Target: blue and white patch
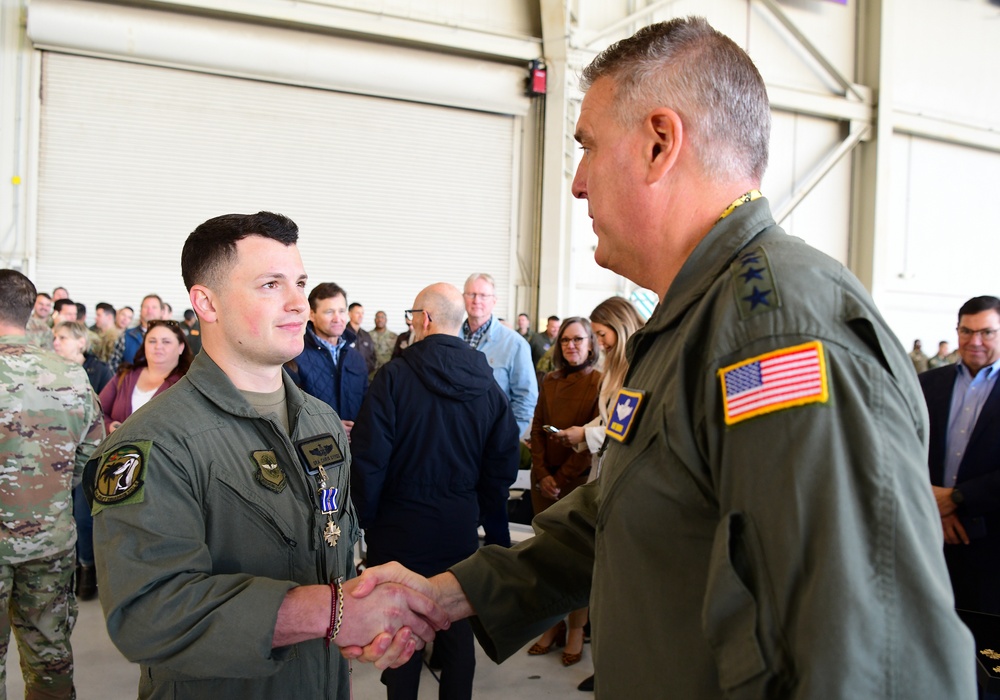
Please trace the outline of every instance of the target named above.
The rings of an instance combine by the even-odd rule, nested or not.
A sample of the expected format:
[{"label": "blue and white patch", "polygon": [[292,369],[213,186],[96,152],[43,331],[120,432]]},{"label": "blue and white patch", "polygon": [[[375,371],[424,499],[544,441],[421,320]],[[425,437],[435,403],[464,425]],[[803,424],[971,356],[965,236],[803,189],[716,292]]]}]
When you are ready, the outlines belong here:
[{"label": "blue and white patch", "polygon": [[627,388],[623,387],[618,394],[608,419],[606,430],[607,435],[618,442],[625,442],[629,439],[632,428],[638,420],[646,393],[641,390]]}]

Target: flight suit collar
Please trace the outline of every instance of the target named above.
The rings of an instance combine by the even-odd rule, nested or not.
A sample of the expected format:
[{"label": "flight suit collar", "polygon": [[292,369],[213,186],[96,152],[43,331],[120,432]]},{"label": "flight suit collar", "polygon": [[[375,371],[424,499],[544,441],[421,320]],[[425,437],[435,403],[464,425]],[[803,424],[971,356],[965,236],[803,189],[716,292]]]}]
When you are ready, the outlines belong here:
[{"label": "flight suit collar", "polygon": [[628,355],[631,363],[637,349],[645,337],[650,337],[675,325],[696,302],[703,296],[735,258],[760,232],[775,225],[766,197],[761,197],[752,201],[744,203],[723,219],[719,220],[691,253],[643,329],[632,336],[628,342]]},{"label": "flight suit collar", "polygon": [[[204,349],[195,358],[185,377],[209,401],[218,406],[221,410],[236,416],[251,418],[260,418],[258,412],[247,401],[225,373],[212,359]],[[283,369],[282,376],[290,418],[297,417],[305,402],[304,396],[291,380],[288,374]],[[296,421],[292,420],[293,433]]]}]

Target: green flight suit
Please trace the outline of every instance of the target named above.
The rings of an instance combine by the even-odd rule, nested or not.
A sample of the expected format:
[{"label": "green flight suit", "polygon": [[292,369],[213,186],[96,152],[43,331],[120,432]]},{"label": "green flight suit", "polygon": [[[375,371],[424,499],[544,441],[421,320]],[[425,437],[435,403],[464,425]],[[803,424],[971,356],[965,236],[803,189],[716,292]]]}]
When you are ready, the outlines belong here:
[{"label": "green flight suit", "polygon": [[[910,361],[861,285],[843,266],[780,231],[764,198],[740,205],[710,231],[686,262],[647,325],[629,340],[630,371],[624,386],[646,392],[625,444],[610,440],[599,481],[582,487],[535,519],[536,537],[511,550],[487,548],[452,569],[479,615],[475,622],[481,643],[496,660],[506,658],[551,622],[550,617],[590,602],[595,634],[593,648],[597,697],[689,700],[777,698],[931,700],[976,698],[972,636],[957,618],[941,550],[941,525],[926,478],[927,417]],[[817,380],[826,391],[803,405],[762,404],[775,410],[728,423],[721,371],[752,365],[762,355],[815,342],[826,373]]]},{"label": "green flight suit", "polygon": [[[287,592],[298,585],[326,584],[336,577],[353,577],[353,546],[359,534],[348,486],[350,467],[347,440],[341,423],[328,405],[304,394],[284,375],[292,440],[277,421],[259,416],[213,360],[202,351],[181,381],[132,415],[100,448],[100,457],[89,464],[86,478],[92,488],[109,493],[108,480],[116,477],[124,499],[109,505],[94,499],[94,535],[100,596],[110,637],[126,657],[141,664],[139,698],[282,699],[349,698],[347,665],[335,646],[318,639],[272,650],[271,643],[278,610]],[[342,532],[335,547],[327,546],[322,537],[326,519],[318,503],[316,478],[307,474],[295,442],[322,434],[332,435],[347,462],[328,471],[329,486],[338,487],[336,520]]]}]

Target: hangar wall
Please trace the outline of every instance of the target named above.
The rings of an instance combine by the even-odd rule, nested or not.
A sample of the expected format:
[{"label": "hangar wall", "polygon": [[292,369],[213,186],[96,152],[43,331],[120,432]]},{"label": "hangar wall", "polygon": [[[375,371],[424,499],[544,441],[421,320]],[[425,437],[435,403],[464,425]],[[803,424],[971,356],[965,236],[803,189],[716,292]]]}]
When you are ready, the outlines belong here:
[{"label": "hangar wall", "polygon": [[[499,278],[498,314],[585,313],[609,293],[630,293],[634,285],[592,262],[593,237],[584,206],[568,193],[577,157],[572,135],[580,98],[575,86],[580,69],[603,47],[651,21],[701,13],[748,50],[761,69],[773,104],[772,156],[762,188],[789,231],[849,265],[869,288],[902,341],[952,339],[956,306],[971,295],[998,292],[989,265],[1000,249],[990,225],[992,176],[1000,169],[1000,79],[990,67],[1000,38],[1000,7],[989,0],[538,0],[317,0],[309,2],[202,0],[103,3],[86,0],[23,0],[0,5],[0,262],[26,269],[44,289],[60,283],[89,295],[133,267],[118,261],[96,276],[92,266],[128,241],[128,261],[148,250],[139,282],[115,279],[115,304],[138,300],[150,285],[176,285],[175,248],[194,224],[217,212],[268,206],[297,213],[313,280],[336,278],[370,309],[386,307],[393,328],[418,287],[437,278],[460,284],[466,272],[485,268]],[[550,79],[547,97],[526,98],[522,87],[532,58],[544,58]],[[112,89],[93,104],[86,100],[99,90],[82,79],[99,73]],[[251,160],[232,157],[249,149],[267,166],[255,174]],[[163,292],[177,309],[182,291]],[[190,129],[202,119],[213,129]],[[220,108],[198,112],[205,101]]]}]

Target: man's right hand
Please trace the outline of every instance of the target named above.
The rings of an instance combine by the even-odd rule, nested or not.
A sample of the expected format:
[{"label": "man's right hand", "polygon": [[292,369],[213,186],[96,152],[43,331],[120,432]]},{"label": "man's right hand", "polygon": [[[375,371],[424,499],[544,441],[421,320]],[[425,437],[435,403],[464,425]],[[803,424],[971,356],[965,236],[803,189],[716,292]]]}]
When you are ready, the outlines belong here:
[{"label": "man's right hand", "polygon": [[[343,603],[343,616],[341,626],[333,642],[343,648],[355,649],[363,647],[370,648],[369,659],[382,669],[405,663],[417,649],[423,648],[426,642],[433,640],[436,630],[447,628],[450,622],[446,613],[431,597],[419,591],[388,579],[380,580],[379,585],[371,586],[359,577],[345,582],[342,587]],[[363,595],[356,592],[361,585],[365,586]],[[345,653],[346,658],[356,658]]]},{"label": "man's right hand", "polygon": [[[350,589],[350,596],[364,598],[390,582],[412,589],[433,600],[446,614],[445,620],[432,618],[428,621],[438,629],[447,629],[451,622],[471,616],[474,612],[457,579],[449,572],[427,579],[395,562],[379,566],[369,567],[357,578],[351,581],[356,584]],[[383,636],[377,637],[365,645],[341,646],[341,653],[345,658],[371,662],[380,668],[399,665],[404,662],[392,657],[399,653],[406,641],[401,637],[406,630],[400,630],[390,642]]]}]

